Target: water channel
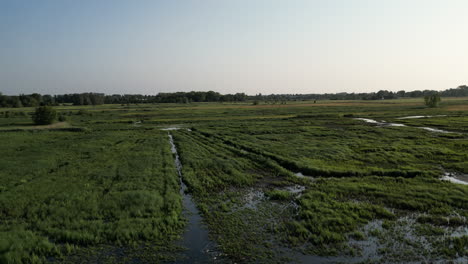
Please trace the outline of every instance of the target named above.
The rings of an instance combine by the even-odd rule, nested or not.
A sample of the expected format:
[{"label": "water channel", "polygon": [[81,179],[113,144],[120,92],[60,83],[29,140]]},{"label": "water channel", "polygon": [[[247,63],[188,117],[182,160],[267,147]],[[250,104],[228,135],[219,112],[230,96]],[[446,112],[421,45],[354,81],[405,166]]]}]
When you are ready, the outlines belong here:
[{"label": "water channel", "polygon": [[171,151],[174,156],[175,164],[180,180],[181,187],[180,192],[183,204],[183,215],[188,221],[185,231],[179,244],[186,249],[183,259],[178,259],[176,263],[214,263],[219,256],[219,251],[216,250],[217,247],[215,243],[209,239],[208,230],[205,224],[203,223],[202,218],[190,194],[186,193],[187,187],[182,178],[182,166],[172,135],[168,134],[171,147]]}]

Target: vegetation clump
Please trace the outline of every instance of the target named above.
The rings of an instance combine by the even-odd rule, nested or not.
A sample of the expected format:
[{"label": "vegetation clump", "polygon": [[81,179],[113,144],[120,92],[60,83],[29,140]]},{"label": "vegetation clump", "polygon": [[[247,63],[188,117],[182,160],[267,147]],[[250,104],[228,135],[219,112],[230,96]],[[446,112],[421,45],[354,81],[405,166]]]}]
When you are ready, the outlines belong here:
[{"label": "vegetation clump", "polygon": [[41,106],[36,108],[35,112],[32,117],[33,120],[36,125],[46,125],[51,124],[55,121],[57,114],[55,110],[50,106]]},{"label": "vegetation clump", "polygon": [[291,199],[292,195],[293,194],[285,190],[279,190],[275,189],[277,190],[272,190],[265,193],[266,196],[273,200],[287,200]]},{"label": "vegetation clump", "polygon": [[438,107],[440,103],[441,99],[439,94],[437,93],[433,93],[435,94],[427,95],[424,98],[424,99],[426,106],[433,108]]}]

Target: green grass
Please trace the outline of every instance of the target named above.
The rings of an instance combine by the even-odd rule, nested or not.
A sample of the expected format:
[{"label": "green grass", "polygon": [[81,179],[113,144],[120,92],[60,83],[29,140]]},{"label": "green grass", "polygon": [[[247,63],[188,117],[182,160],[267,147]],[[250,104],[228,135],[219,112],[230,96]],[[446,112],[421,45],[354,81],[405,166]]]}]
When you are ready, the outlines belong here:
[{"label": "green grass", "polygon": [[136,246],[144,242],[153,242],[172,239],[179,234],[184,222],[181,218],[181,200],[178,181],[165,133],[156,131],[135,130],[133,131],[112,131],[97,133],[67,132],[33,132],[0,133],[4,155],[0,162],[1,171],[0,202],[0,218],[3,223],[0,227],[0,242],[3,260],[8,263],[43,261],[45,256],[60,258],[70,252],[70,248],[108,244],[119,246]]},{"label": "green grass", "polygon": [[[439,180],[419,178],[413,179],[398,179],[387,177],[377,177],[373,177],[320,180],[313,184],[306,194],[300,198],[300,212],[296,220],[288,226],[291,242],[298,244],[308,240],[312,244],[311,251],[317,253],[321,253],[321,248],[333,243],[337,247],[344,246],[343,242],[347,240],[346,234],[352,232],[370,221],[377,219],[395,220],[399,216],[417,213],[430,215],[418,217],[418,223],[429,223],[444,226],[462,226],[467,224],[458,217],[451,217],[447,218],[439,215],[443,212],[455,213],[464,218],[468,217],[468,205],[467,200],[468,188],[438,181]],[[434,232],[430,235],[444,235]]]},{"label": "green grass", "polygon": [[[0,109],[0,138],[1,144],[0,176],[0,263],[78,262],[85,260],[103,262],[125,262],[135,258],[150,263],[174,258],[177,238],[182,234],[184,225],[179,182],[166,132],[160,128],[178,126],[180,130],[171,131],[183,165],[182,176],[210,230],[210,234],[231,261],[268,263],[287,261],[288,255],[279,252],[284,249],[318,255],[359,255],[359,251],[349,246],[350,239],[360,241],[375,238],[380,241],[379,256],[396,261],[422,261],[410,251],[428,255],[433,260],[447,260],[462,256],[466,257],[466,234],[455,238],[443,236],[466,226],[468,215],[468,187],[441,181],[437,178],[445,171],[468,175],[468,147],[466,98],[443,100],[440,107],[432,109],[425,107],[422,99],[371,101],[345,101],[295,102],[284,105],[220,104],[216,103],[140,105],[65,106],[57,107],[57,111],[66,117],[67,128],[34,127],[30,118],[33,108]],[[401,236],[404,217],[414,219],[414,226],[410,227],[415,237],[428,239],[431,249],[427,251],[418,240],[411,241]],[[382,127],[356,120],[352,117],[364,117],[404,124],[408,127]],[[400,120],[396,118],[413,115],[448,115],[444,117]],[[300,194],[289,193],[284,187],[299,184],[306,189]],[[457,132],[446,134],[424,131],[421,125]],[[382,229],[366,230],[366,225],[382,220]],[[398,258],[395,245],[407,246],[408,252]],[[313,177],[300,178],[295,176],[297,172]],[[125,259],[118,259],[119,251],[125,252]]]}]

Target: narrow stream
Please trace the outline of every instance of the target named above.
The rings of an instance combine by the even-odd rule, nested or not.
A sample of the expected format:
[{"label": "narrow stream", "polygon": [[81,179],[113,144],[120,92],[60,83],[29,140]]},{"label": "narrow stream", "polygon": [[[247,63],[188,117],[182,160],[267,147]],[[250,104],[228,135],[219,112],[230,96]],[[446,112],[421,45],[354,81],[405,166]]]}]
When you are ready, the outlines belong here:
[{"label": "narrow stream", "polygon": [[183,215],[188,221],[187,225],[180,244],[180,245],[188,249],[184,253],[184,259],[178,259],[175,263],[213,263],[219,254],[214,249],[216,248],[216,244],[208,238],[208,228],[203,224],[202,219],[191,195],[186,193],[187,187],[182,178],[182,166],[172,135],[168,134],[171,147],[171,151],[174,155],[175,164],[180,180],[181,187],[180,192],[183,199]]}]

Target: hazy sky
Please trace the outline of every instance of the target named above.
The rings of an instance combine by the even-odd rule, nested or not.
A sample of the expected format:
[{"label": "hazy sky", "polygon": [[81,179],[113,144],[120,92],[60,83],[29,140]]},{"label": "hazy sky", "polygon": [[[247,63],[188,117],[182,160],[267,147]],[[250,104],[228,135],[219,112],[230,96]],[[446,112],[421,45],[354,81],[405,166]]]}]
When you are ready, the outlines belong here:
[{"label": "hazy sky", "polygon": [[249,94],[298,93],[366,92],[384,89],[395,91],[402,90],[431,89],[440,90],[468,83],[468,1],[464,0],[182,0],[0,0],[0,92],[7,94],[30,93],[34,92],[56,94],[77,92],[132,93],[154,94],[161,92],[201,90],[212,90],[224,93],[245,92]]}]

